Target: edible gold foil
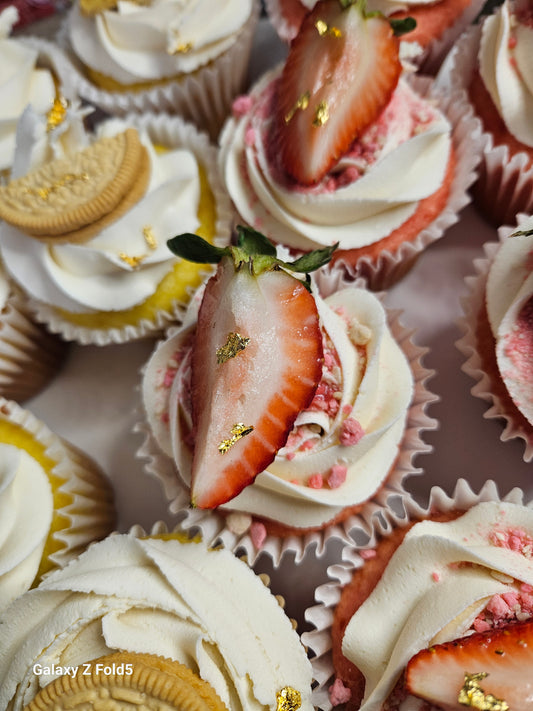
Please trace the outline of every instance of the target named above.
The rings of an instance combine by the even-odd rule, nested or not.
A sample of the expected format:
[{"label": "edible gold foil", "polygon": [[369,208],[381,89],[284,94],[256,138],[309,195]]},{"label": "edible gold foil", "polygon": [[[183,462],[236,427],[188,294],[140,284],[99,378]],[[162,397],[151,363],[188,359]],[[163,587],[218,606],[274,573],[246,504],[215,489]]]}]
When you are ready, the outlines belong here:
[{"label": "edible gold foil", "polygon": [[148,225],[143,227],[143,230],[142,230],[145,241],[150,250],[155,250],[157,247],[157,241],[153,232],[152,227]]},{"label": "edible gold foil", "polygon": [[51,108],[47,115],[47,122],[46,131],[51,132],[64,121],[69,104],[65,98],[61,96],[57,96],[54,100]]},{"label": "edible gold foil", "polygon": [[216,350],[217,364],[222,364],[234,357],[240,352],[244,350],[250,341],[250,337],[244,337],[235,332],[230,332],[227,337],[226,344]]},{"label": "edible gold foil", "polygon": [[37,188],[23,188],[24,192],[38,197],[45,201],[49,198],[50,194],[60,189],[60,188],[80,180],[86,182],[89,178],[88,173],[84,172],[80,174],[67,173],[64,175],[54,183],[49,186],[44,186]]},{"label": "edible gold foil", "polygon": [[470,674],[465,672],[464,684],[459,693],[458,698],[458,702],[463,705],[482,711],[508,711],[509,707],[505,701],[497,698],[491,694],[486,694],[479,684],[479,682],[489,675],[485,672],[481,672]]},{"label": "edible gold foil", "polygon": [[297,110],[304,110],[308,108],[310,97],[310,92],[308,91],[301,95],[295,104],[289,112],[284,118],[285,123],[287,124],[291,121],[295,114]]},{"label": "edible gold foil", "polygon": [[319,127],[323,126],[329,119],[329,110],[327,102],[321,101],[318,106],[315,113],[315,117],[313,123],[314,126]]},{"label": "edible gold foil", "polygon": [[229,438],[224,440],[218,445],[218,449],[221,454],[225,454],[235,443],[245,436],[249,434],[254,430],[253,426],[247,426],[242,423],[237,423],[231,428],[230,432],[232,436]]},{"label": "edible gold foil", "polygon": [[338,38],[342,37],[342,32],[338,28],[334,26],[330,27],[325,21],[319,19],[316,21],[315,26],[320,36],[330,35]]},{"label": "edible gold foil", "polygon": [[277,693],[277,711],[297,711],[301,706],[301,693],[295,689],[289,686],[286,686]]},{"label": "edible gold foil", "polygon": [[119,253],[119,258],[124,262],[133,268],[138,268],[140,264],[146,257],[146,255],[134,256],[130,256],[123,252]]}]

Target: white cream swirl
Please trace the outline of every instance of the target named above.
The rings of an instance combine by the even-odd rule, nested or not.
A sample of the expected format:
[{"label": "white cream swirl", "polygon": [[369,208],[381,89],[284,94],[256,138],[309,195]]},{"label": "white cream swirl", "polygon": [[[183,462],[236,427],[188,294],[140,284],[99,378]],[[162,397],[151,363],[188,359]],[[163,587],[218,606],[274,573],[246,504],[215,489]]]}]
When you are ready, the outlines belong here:
[{"label": "white cream swirl", "polygon": [[501,117],[510,133],[519,141],[529,147],[533,147],[533,122],[531,118],[533,114],[533,28],[531,24],[521,23],[518,17],[513,13],[511,3],[507,0],[494,14],[486,18],[483,24],[481,42],[478,57],[481,77]]},{"label": "white cream swirl", "polygon": [[376,587],[350,620],[343,639],[343,654],[365,674],[365,697],[360,711],[379,711],[407,663],[420,649],[464,636],[479,613],[483,610],[494,595],[516,592],[518,583],[533,584],[533,561],[531,557],[531,545],[514,549],[504,544],[511,531],[519,541],[521,536],[531,542],[533,535],[533,510],[524,506],[497,502],[487,502],[479,504],[458,519],[443,524],[428,520],[415,524],[394,554]]},{"label": "white cream swirl", "polygon": [[[1,252],[6,268],[31,296],[40,301],[73,312],[97,312],[127,309],[140,303],[153,294],[162,278],[171,271],[176,261],[165,242],[178,232],[194,232],[199,225],[197,215],[200,193],[200,183],[197,159],[188,149],[172,149],[162,153],[157,153],[146,131],[139,135],[149,155],[150,179],[146,193],[128,212],[106,227],[96,236],[83,243],[50,244],[37,240],[8,224],[3,224]],[[28,170],[37,168],[47,157],[51,149],[44,124],[29,113],[23,117],[27,130],[21,132],[21,148],[15,162],[18,171],[18,162]],[[52,145],[54,156],[66,155],[85,146],[88,138],[80,129],[80,116],[73,118],[70,125]],[[99,127],[97,137],[114,135],[127,127],[122,120],[110,120]]]},{"label": "white cream swirl", "polygon": [[270,129],[274,109],[276,80],[279,74],[279,68],[267,75],[253,88],[249,98],[250,110],[228,121],[221,137],[220,165],[229,194],[242,218],[271,238],[289,246],[306,250],[339,242],[341,249],[358,248],[377,242],[399,227],[416,211],[419,201],[433,194],[443,182],[449,159],[451,143],[449,122],[431,103],[417,96],[405,82],[401,81],[390,102],[378,120],[363,134],[318,185],[308,188],[290,182],[269,154],[275,153],[275,146],[271,146]]},{"label": "white cream swirl", "polygon": [[496,344],[496,355],[500,374],[514,403],[530,423],[533,424],[533,387],[531,381],[531,362],[533,343],[533,265],[531,259],[533,247],[533,217],[520,224],[519,231],[531,234],[516,234],[507,238],[500,246],[491,265],[487,280],[486,293],[487,314]]},{"label": "white cream swirl", "polygon": [[[273,463],[223,508],[270,519],[295,527],[321,526],[334,518],[346,507],[359,504],[369,499],[386,479],[395,461],[404,432],[407,412],[413,394],[413,377],[405,356],[391,335],[383,307],[374,295],[362,289],[347,288],[323,300],[315,294],[325,345],[325,361],[322,380],[310,408],[299,415],[285,447],[279,451]],[[156,350],[146,368],[143,383],[143,398],[149,424],[161,449],[173,459],[185,486],[190,487],[192,454],[190,439],[192,426],[190,398],[188,392],[192,335],[195,331],[198,299],[192,303],[183,327]]]},{"label": "white cream swirl", "polygon": [[[5,31],[10,28],[1,26],[0,31],[0,171],[11,169],[15,151],[17,122],[27,105],[31,104],[38,113],[45,114],[51,109],[55,95],[53,76],[49,70],[38,66],[38,52],[19,40],[7,38]],[[8,18],[11,8],[7,7],[0,15],[0,25],[3,25],[2,18]]]},{"label": "white cream swirl", "polygon": [[0,444],[0,611],[8,606],[10,602],[29,589],[36,576],[52,521],[53,511],[53,503],[51,487],[47,476],[43,469],[27,452],[12,445]]},{"label": "white cream swirl", "polygon": [[69,32],[71,45],[78,56],[87,66],[110,77],[123,84],[161,79],[195,71],[220,55],[237,41],[239,33],[251,15],[252,9],[252,0],[217,0],[215,11],[212,0],[154,0],[146,5],[126,0],[119,0],[115,10],[104,11],[93,17],[84,16],[76,3],[69,16]]},{"label": "white cream swirl", "polygon": [[116,535],[90,547],[83,555],[64,569],[46,578],[40,586],[15,602],[0,619],[2,638],[0,653],[0,707],[19,711],[52,677],[34,675],[33,664],[67,666],[78,665],[113,651],[149,653],[171,658],[189,667],[213,687],[227,707],[233,711],[276,711],[276,694],[287,685],[302,693],[302,711],[311,711],[311,667],[299,638],[275,598],[248,566],[227,551],[209,549],[202,543],[181,543],[176,540],[138,539],[125,535]]}]

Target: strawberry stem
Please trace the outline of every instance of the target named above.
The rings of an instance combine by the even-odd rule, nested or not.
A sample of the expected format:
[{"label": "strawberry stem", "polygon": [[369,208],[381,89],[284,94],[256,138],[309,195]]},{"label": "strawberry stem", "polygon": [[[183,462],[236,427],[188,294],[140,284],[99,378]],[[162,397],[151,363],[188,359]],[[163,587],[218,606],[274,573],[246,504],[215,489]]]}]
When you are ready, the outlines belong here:
[{"label": "strawberry stem", "polygon": [[240,269],[243,264],[248,264],[252,274],[257,275],[270,270],[282,268],[292,272],[307,273],[316,270],[329,262],[338,244],[309,252],[292,262],[286,262],[278,258],[275,245],[263,235],[250,227],[238,226],[236,245],[222,248],[216,247],[194,233],[186,233],[175,237],[167,241],[167,245],[172,253],[188,261],[199,263],[219,263],[224,256],[232,257],[236,269]]}]

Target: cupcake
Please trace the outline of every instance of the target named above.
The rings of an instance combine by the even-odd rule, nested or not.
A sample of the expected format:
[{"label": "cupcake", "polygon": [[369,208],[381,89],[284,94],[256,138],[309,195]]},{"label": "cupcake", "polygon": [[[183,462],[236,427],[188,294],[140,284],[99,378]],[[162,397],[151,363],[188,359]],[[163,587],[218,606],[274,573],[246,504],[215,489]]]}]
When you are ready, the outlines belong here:
[{"label": "cupcake", "polygon": [[0,78],[0,117],[2,124],[2,134],[0,142],[0,185],[8,179],[14,158],[17,122],[27,105],[31,104],[36,112],[43,116],[48,115],[53,106],[55,100],[59,100],[54,81],[53,64],[51,58],[58,51],[49,43],[31,38],[13,38],[9,37],[14,25],[19,21],[19,12],[12,4],[0,11],[0,64],[2,71]]},{"label": "cupcake", "polygon": [[61,43],[65,46],[73,62],[63,68],[62,75],[70,77],[77,92],[84,99],[113,115],[124,115],[130,112],[163,111],[178,114],[196,124],[215,138],[230,109],[232,99],[243,90],[254,31],[259,11],[258,0],[225,0],[217,3],[215,12],[211,0],[196,0],[184,4],[175,0],[159,0],[155,2],[93,2],[89,0],[80,0],[75,2],[68,16]]},{"label": "cupcake", "polygon": [[[172,332],[156,349],[143,371],[142,394],[148,433],[139,455],[147,459],[147,470],[162,481],[173,512],[180,512],[186,527],[198,526],[210,542],[222,537],[229,548],[244,547],[252,559],[263,549],[276,559],[290,546],[300,555],[309,543],[323,544],[331,534],[349,540],[349,530],[362,522],[358,516],[385,504],[389,496],[403,492],[402,480],[414,471],[412,457],[424,449],[419,431],[435,426],[423,411],[432,398],[423,385],[428,373],[419,362],[421,351],[414,346],[394,314],[387,314],[376,295],[343,282],[342,272],[317,274],[309,292],[305,282],[290,275],[287,270],[312,269],[328,259],[324,252],[312,253],[295,263],[282,263],[272,245],[256,232],[241,227],[239,246],[224,251],[216,274],[192,301],[182,327]],[[183,254],[194,250],[179,237],[172,246]],[[198,246],[197,258],[207,258]]]},{"label": "cupcake", "polygon": [[329,570],[341,583],[330,583],[319,589],[323,603],[307,611],[307,617],[318,629],[304,635],[304,641],[315,651],[313,666],[318,684],[313,702],[325,711],[341,703],[348,709],[415,708],[459,709],[485,702],[491,709],[522,708],[529,684],[529,642],[533,629],[533,567],[530,559],[533,542],[533,508],[523,503],[522,492],[516,489],[501,502],[493,482],[488,482],[476,496],[462,479],[451,500],[440,489],[433,489],[427,511],[407,501],[407,520],[390,515],[384,528],[378,525],[367,547],[344,551],[346,563]]},{"label": "cupcake", "polygon": [[[436,95],[429,79],[403,79],[398,40],[385,17],[364,14],[356,4],[343,9],[337,1],[319,4],[306,19],[297,38],[293,41],[286,64],[266,74],[247,95],[234,102],[234,114],[222,131],[220,163],[227,189],[242,220],[299,253],[340,242],[332,261],[343,265],[352,277],[363,276],[373,290],[387,287],[403,275],[423,249],[443,235],[445,229],[457,220],[457,211],[468,202],[467,189],[474,179],[477,135],[471,128],[471,115],[456,113],[453,94]],[[357,81],[351,76],[357,66]],[[344,42],[344,34],[353,41]]]},{"label": "cupcake", "polygon": [[0,251],[7,270],[28,296],[37,319],[68,340],[99,345],[123,342],[159,333],[165,325],[179,317],[190,291],[200,283],[205,268],[182,264],[166,248],[166,240],[184,228],[202,235],[208,240],[225,243],[229,239],[230,207],[217,176],[214,150],[203,135],[177,117],[151,115],[111,120],[99,125],[94,136],[84,131],[80,109],[72,105],[62,123],[48,133],[43,121],[29,110],[19,124],[20,147],[16,156],[12,181],[0,190],[0,214],[3,218]]},{"label": "cupcake", "polygon": [[479,26],[472,28],[458,43],[439,80],[464,91],[462,103],[465,111],[473,108],[483,127],[480,175],[474,191],[475,202],[483,213],[496,225],[512,224],[518,212],[533,213],[532,187],[533,183],[533,125],[530,118],[533,108],[533,72],[530,61],[533,34],[530,5],[519,0],[515,3],[507,0]]},{"label": "cupcake", "polygon": [[0,601],[0,610],[37,583],[51,570],[62,568],[91,542],[107,535],[113,528],[115,516],[111,488],[106,478],[94,461],[52,432],[29,412],[12,402],[1,398],[0,403],[0,446],[2,464],[0,474]]},{"label": "cupcake", "polygon": [[[93,546],[65,569],[47,578],[39,587],[20,598],[1,616],[2,644],[0,651],[0,707],[14,710],[53,708],[59,696],[64,708],[85,708],[86,699],[108,697],[121,708],[142,703],[151,708],[186,708],[239,711],[311,711],[311,668],[301,642],[275,597],[249,567],[225,549],[211,550],[202,542],[181,542],[172,536],[138,539],[128,535],[114,535]],[[177,697],[164,697],[177,692]]]},{"label": "cupcake", "polygon": [[500,437],[504,441],[515,438],[522,438],[525,444],[524,461],[530,461],[533,456],[533,412],[530,380],[532,327],[531,306],[533,295],[533,284],[531,276],[531,251],[533,247],[533,218],[525,219],[514,232],[508,228],[500,229],[500,243],[485,244],[485,259],[476,261],[477,275],[466,280],[471,293],[463,300],[465,316],[461,323],[465,335],[456,344],[468,359],[462,369],[477,381],[471,392],[491,404],[484,417],[504,420],[504,430]]},{"label": "cupcake", "polygon": [[[472,22],[482,8],[483,2],[476,0],[442,0],[428,2],[424,0],[407,3],[399,3],[394,0],[369,0],[367,7],[369,11],[378,10],[391,18],[401,20],[409,16],[416,20],[416,29],[405,38],[406,50],[416,64],[426,73],[436,70],[455,40],[466,26]],[[268,13],[279,35],[284,39],[290,41],[296,36],[306,14],[316,6],[318,0],[265,0]]]}]

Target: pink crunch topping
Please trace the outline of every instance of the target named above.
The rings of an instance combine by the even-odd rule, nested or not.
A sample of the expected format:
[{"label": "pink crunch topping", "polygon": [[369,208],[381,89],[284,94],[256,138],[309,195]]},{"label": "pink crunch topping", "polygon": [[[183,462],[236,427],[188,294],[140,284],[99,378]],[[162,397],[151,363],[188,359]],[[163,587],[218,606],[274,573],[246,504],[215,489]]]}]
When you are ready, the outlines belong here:
[{"label": "pink crunch topping", "polygon": [[497,547],[506,548],[520,553],[530,559],[533,555],[533,538],[523,529],[510,528],[508,529],[493,529],[489,535],[489,540],[491,544]]},{"label": "pink crunch topping", "polygon": [[347,417],[342,424],[340,436],[340,444],[344,446],[349,446],[357,444],[361,440],[365,433],[359,422],[355,418]]},{"label": "pink crunch topping", "polygon": [[233,115],[237,118],[242,117],[249,113],[252,108],[253,104],[253,100],[250,96],[246,95],[242,95],[237,97],[234,101],[232,105],[232,109]]},{"label": "pink crunch topping", "polygon": [[251,540],[255,548],[259,550],[262,548],[267,535],[266,526],[262,523],[257,521],[253,521],[250,527],[250,534]]},{"label": "pink crunch topping", "polygon": [[341,679],[337,677],[332,685],[329,689],[329,698],[332,706],[335,706],[346,703],[350,700],[351,696],[351,692],[349,688],[345,687]]},{"label": "pink crunch topping", "polygon": [[327,481],[330,488],[334,489],[339,487],[345,482],[347,474],[347,467],[343,465],[337,464],[331,468]]}]

